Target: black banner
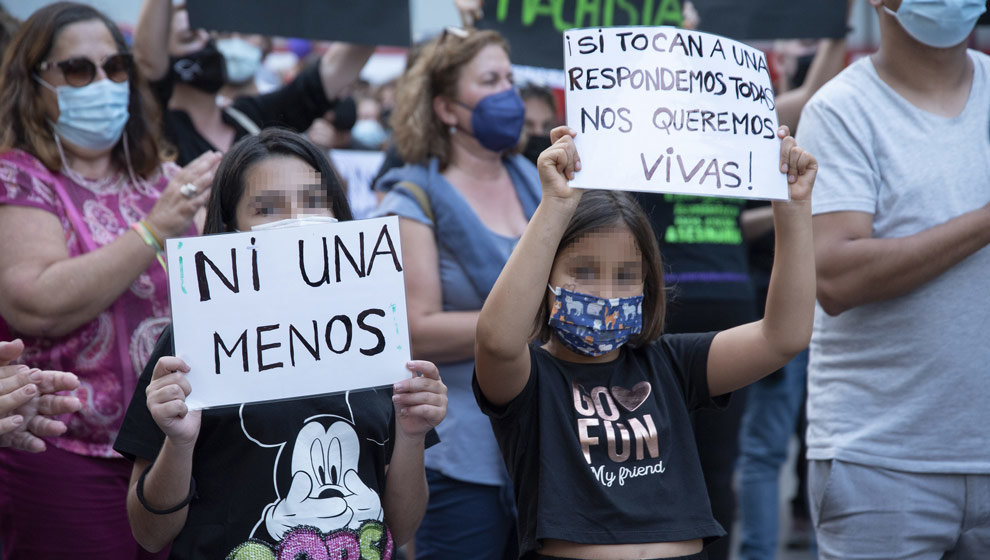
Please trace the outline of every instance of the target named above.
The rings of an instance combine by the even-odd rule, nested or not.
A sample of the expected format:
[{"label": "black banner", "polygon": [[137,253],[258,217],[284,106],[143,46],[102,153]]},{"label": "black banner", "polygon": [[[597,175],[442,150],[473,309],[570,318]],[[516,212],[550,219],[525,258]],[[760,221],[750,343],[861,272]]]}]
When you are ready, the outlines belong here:
[{"label": "black banner", "polygon": [[834,38],[845,36],[847,28],[847,2],[839,0],[748,0],[744,2],[737,0],[694,0],[700,19],[698,30],[717,34],[739,40]]},{"label": "black banner", "polygon": [[[481,28],[495,29],[507,37],[512,48],[511,60],[517,64],[554,68],[561,68],[563,64],[562,31],[576,27],[643,25],[682,25],[682,0],[484,0],[484,18],[477,24]],[[715,33],[738,40],[840,37],[846,34],[846,2],[837,0],[693,0],[699,19],[698,30]]]},{"label": "black banner", "polygon": [[318,40],[337,40],[361,44],[407,46],[411,40],[409,0],[190,0],[186,2],[192,27],[211,30],[261,34],[271,36],[294,37]]}]

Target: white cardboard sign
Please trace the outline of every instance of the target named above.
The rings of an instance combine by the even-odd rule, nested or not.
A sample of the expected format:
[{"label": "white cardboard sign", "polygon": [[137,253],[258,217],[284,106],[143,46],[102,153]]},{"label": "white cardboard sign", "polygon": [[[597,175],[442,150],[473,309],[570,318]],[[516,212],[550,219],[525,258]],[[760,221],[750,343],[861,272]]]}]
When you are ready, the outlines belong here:
[{"label": "white cardboard sign", "polygon": [[311,225],[168,240],[167,247],[170,292],[176,354],[190,366],[189,380],[193,389],[186,401],[192,409],[302,397],[392,384],[410,375],[404,364],[411,359],[397,217]]},{"label": "white cardboard sign", "polygon": [[572,29],[564,32],[567,125],[578,132],[576,142],[583,168],[569,184],[575,187],[763,199],[788,199],[787,179],[779,171],[780,140],[775,136],[778,124],[771,82],[764,53],[739,42],[715,35],[669,27],[616,27],[608,28]]}]

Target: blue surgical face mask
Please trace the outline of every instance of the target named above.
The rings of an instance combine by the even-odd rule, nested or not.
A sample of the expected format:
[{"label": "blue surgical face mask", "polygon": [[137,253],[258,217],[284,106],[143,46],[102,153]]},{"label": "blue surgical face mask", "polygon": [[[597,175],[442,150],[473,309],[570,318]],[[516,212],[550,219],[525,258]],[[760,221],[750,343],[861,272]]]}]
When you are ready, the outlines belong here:
[{"label": "blue surgical face mask", "polygon": [[56,93],[58,102],[59,114],[58,120],[54,124],[55,133],[62,139],[81,148],[98,151],[109,149],[117,143],[121,136],[129,117],[128,107],[130,90],[128,81],[116,83],[106,78],[81,87],[65,85],[55,87],[36,76],[39,83]]},{"label": "blue surgical face mask", "polygon": [[240,38],[234,38],[219,39],[216,43],[217,48],[224,57],[227,73],[228,82],[234,84],[242,84],[254,77],[262,61],[262,51],[259,47]]},{"label": "blue surgical face mask", "polygon": [[458,101],[457,103],[472,110],[471,123],[474,136],[482,146],[491,151],[500,152],[517,144],[521,134],[525,118],[525,106],[519,94],[513,87],[504,91],[486,96],[472,108]]},{"label": "blue surgical face mask", "polygon": [[978,19],[986,10],[986,0],[904,0],[896,12],[884,6],[885,10],[896,18],[907,33],[920,42],[933,48],[947,48],[960,44],[972,31]]},{"label": "blue surgical face mask", "polygon": [[642,295],[637,296],[607,299],[548,286],[549,290],[554,294],[554,302],[550,313],[549,324],[562,344],[576,353],[594,357],[601,356],[624,345],[632,336],[642,331]]}]

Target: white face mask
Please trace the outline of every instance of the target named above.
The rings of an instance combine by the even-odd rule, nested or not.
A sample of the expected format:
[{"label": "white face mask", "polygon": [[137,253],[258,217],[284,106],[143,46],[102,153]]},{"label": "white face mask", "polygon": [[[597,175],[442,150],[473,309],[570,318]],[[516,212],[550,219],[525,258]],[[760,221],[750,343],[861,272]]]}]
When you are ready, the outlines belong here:
[{"label": "white face mask", "polygon": [[260,48],[240,38],[227,38],[216,41],[217,49],[223,54],[226,65],[228,82],[234,84],[240,84],[248,81],[254,76],[260,66],[262,58],[262,52]]},{"label": "white face mask", "polygon": [[301,226],[334,223],[338,222],[337,218],[322,216],[300,216],[302,217],[285,219],[258,225],[252,227],[251,231],[257,231],[279,229]]},{"label": "white face mask", "polygon": [[129,117],[128,107],[130,90],[128,81],[116,83],[106,78],[80,87],[75,87],[67,85],[53,86],[36,75],[35,80],[56,93],[58,101],[59,115],[57,122],[53,123],[56,134],[62,139],[81,148],[100,151],[113,147],[120,138]]},{"label": "white face mask", "polygon": [[903,0],[896,13],[885,5],[883,9],[896,18],[907,33],[920,42],[934,48],[947,48],[960,44],[972,31],[978,19],[986,10],[986,0]]}]

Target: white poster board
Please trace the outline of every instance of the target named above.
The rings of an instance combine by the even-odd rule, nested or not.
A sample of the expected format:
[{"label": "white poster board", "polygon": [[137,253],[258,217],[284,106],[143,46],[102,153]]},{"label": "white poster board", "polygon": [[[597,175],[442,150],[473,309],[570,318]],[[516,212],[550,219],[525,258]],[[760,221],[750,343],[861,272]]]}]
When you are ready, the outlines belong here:
[{"label": "white poster board", "polygon": [[329,156],[341,178],[346,184],[348,201],[353,215],[355,219],[362,219],[369,216],[378,207],[378,199],[372,189],[372,182],[380,169],[385,157],[385,153],[380,151],[334,149],[329,152]]},{"label": "white poster board", "polygon": [[779,170],[780,140],[775,136],[778,125],[771,82],[764,53],[742,43],[715,35],[669,27],[619,27],[567,30],[564,36],[567,125],[578,132],[576,142],[583,168],[569,184],[575,187],[763,199],[788,199],[786,177]]},{"label": "white poster board", "polygon": [[411,375],[404,365],[410,358],[409,340],[397,217],[376,219],[167,240],[167,249],[170,291],[176,354],[191,367],[188,377],[193,389],[186,401],[192,409],[302,397],[392,384]]}]

